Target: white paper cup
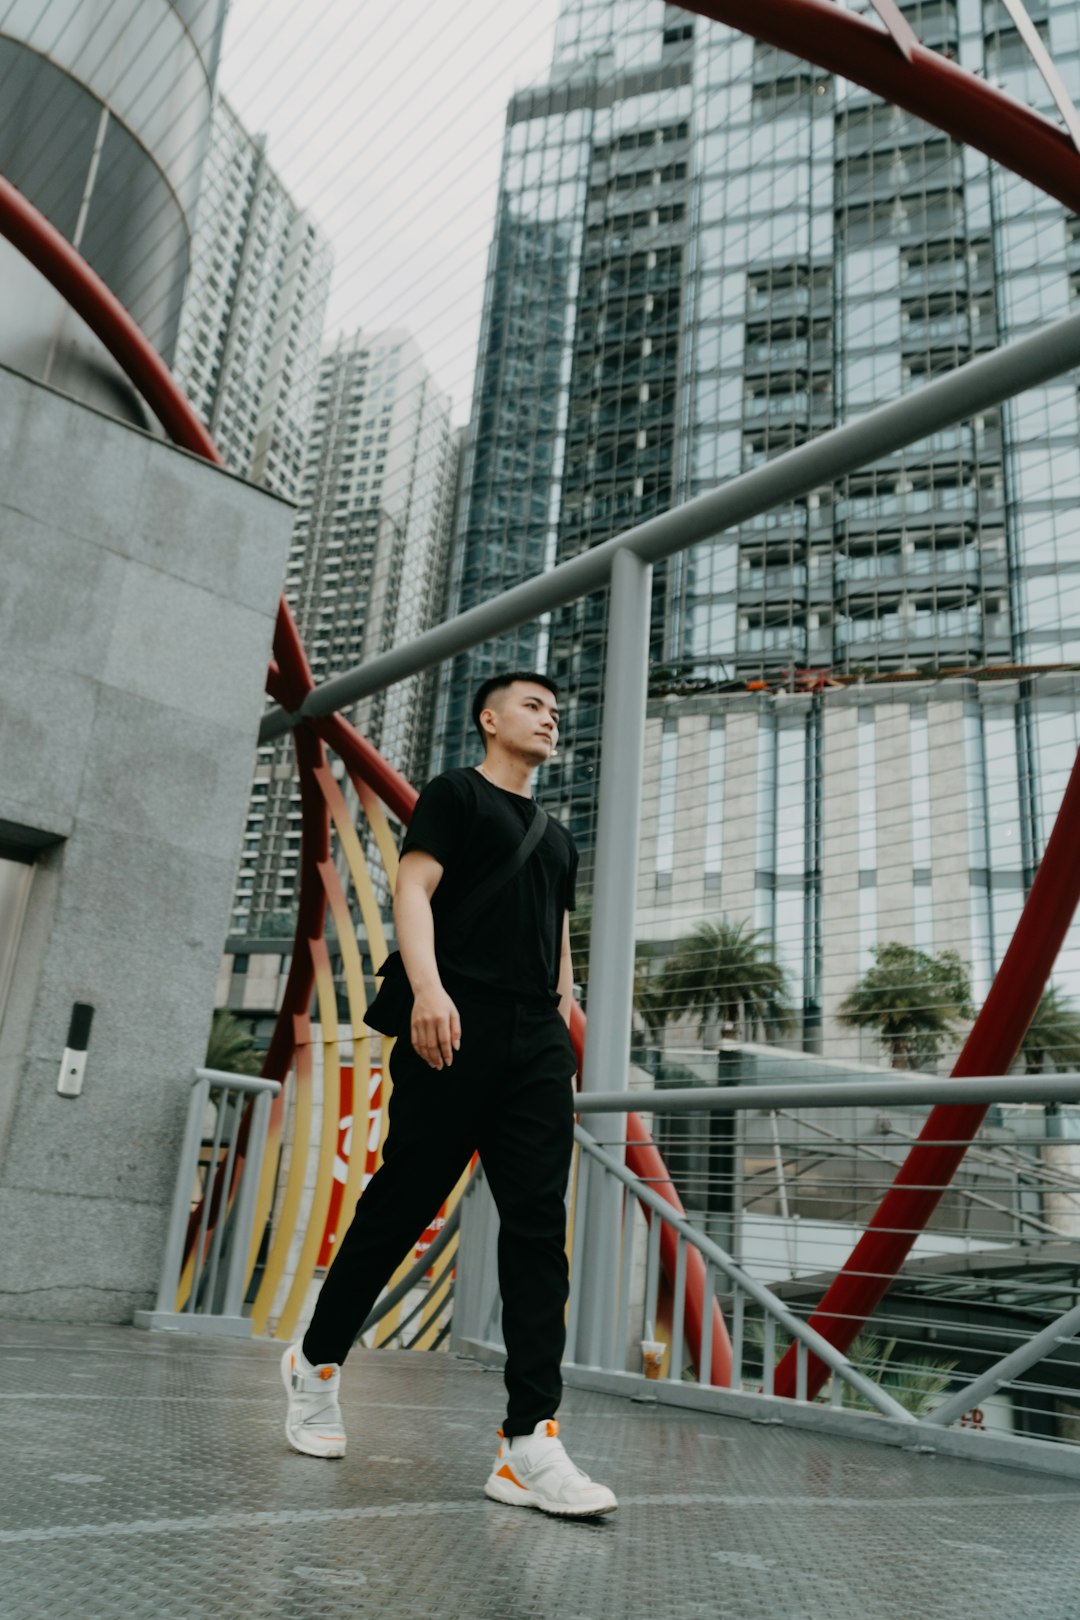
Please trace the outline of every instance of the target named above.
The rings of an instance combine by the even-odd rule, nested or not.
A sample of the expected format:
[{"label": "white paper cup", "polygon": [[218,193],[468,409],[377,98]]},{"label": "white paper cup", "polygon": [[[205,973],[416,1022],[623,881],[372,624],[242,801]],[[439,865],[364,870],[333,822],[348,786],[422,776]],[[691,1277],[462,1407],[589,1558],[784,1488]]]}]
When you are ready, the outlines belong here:
[{"label": "white paper cup", "polygon": [[641,1351],[644,1375],[648,1379],[660,1379],[663,1361],[667,1346],[663,1341],[646,1339],[641,1341]]}]

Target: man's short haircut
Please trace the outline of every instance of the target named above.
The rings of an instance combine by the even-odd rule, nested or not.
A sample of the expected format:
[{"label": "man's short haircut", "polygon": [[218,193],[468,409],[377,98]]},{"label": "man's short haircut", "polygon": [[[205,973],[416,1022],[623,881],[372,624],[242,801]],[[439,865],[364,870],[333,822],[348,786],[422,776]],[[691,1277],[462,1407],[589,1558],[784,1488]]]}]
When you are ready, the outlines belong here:
[{"label": "man's short haircut", "polygon": [[557,700],[559,695],[557,686],[549,676],[531,671],[515,671],[490,677],[481,684],[474,698],[472,709],[473,722],[486,748],[488,737],[480,722],[480,716],[483,710],[488,707],[492,696],[497,691],[508,688],[515,682],[524,682],[538,684],[548,689]]}]

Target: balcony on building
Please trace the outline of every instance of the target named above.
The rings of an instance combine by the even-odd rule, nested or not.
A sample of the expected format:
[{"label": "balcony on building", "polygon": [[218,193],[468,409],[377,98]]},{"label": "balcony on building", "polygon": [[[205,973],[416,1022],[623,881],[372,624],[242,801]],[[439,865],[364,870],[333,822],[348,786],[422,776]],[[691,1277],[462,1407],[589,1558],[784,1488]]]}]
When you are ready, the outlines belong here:
[{"label": "balcony on building", "polygon": [[842,496],[835,504],[835,521],[848,540],[862,536],[875,536],[884,531],[898,534],[939,528],[955,532],[974,527],[982,514],[984,522],[994,509],[992,494],[964,484],[935,484],[928,487],[899,491],[884,489]]},{"label": "balcony on building", "polygon": [[838,552],[835,559],[835,578],[838,592],[848,599],[872,593],[876,584],[886,585],[890,592],[923,592],[939,584],[951,590],[960,585],[986,585],[990,573],[994,585],[1001,585],[1005,576],[1004,550],[982,548],[972,536],[951,544],[935,536],[918,543],[882,539]]},{"label": "balcony on building", "polygon": [[760,321],[775,322],[816,316],[820,319],[832,318],[833,286],[831,270],[811,270],[802,266],[785,267],[765,272],[752,272],[748,280],[746,309],[748,326]]},{"label": "balcony on building", "polygon": [[962,159],[958,149],[948,152],[948,142],[935,143],[919,152],[909,152],[910,162],[896,161],[897,152],[877,153],[868,161],[864,158],[838,161],[836,169],[836,193],[838,205],[842,200],[848,207],[868,204],[888,204],[896,198],[913,199],[951,191],[955,194],[963,183]]}]

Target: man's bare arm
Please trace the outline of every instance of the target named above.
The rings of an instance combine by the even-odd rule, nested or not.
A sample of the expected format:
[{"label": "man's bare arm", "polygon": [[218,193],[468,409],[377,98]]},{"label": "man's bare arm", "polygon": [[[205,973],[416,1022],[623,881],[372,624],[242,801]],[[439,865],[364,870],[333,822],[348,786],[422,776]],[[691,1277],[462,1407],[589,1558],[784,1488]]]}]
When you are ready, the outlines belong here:
[{"label": "man's bare arm", "polygon": [[414,1050],[436,1071],[452,1065],[453,1053],[460,1048],[461,1026],[457,1008],[441,983],[435,952],[435,936],[431,900],[445,869],[432,855],[416,849],[403,856],[399,866],[394,902],[394,915],[398,946],[414,997],[410,1034]]}]

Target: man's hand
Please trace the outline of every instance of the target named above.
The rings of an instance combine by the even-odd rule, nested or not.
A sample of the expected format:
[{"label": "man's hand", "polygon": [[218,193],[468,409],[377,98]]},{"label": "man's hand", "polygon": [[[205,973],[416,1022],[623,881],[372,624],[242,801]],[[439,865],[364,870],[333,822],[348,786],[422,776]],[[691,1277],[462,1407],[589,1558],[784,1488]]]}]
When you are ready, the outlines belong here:
[{"label": "man's hand", "polygon": [[457,1008],[442,986],[417,993],[414,1002],[410,1030],[412,1045],[420,1057],[436,1071],[452,1065],[453,1055],[460,1048],[461,1036],[461,1024]]}]

